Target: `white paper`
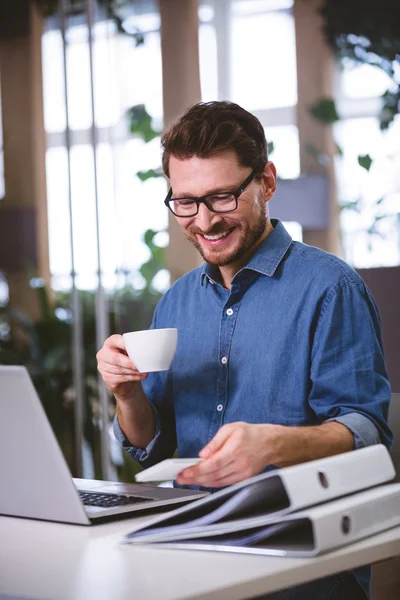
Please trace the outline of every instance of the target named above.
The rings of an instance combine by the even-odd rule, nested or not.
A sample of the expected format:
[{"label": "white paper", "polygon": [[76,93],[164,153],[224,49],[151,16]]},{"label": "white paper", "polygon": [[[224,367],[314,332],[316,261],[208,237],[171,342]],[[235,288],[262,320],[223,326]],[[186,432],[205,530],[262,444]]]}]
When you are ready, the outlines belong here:
[{"label": "white paper", "polygon": [[175,480],[179,473],[181,473],[184,469],[197,464],[203,459],[197,458],[177,458],[175,459],[167,459],[139,473],[135,477],[136,481],[141,482],[147,482],[162,481]]}]

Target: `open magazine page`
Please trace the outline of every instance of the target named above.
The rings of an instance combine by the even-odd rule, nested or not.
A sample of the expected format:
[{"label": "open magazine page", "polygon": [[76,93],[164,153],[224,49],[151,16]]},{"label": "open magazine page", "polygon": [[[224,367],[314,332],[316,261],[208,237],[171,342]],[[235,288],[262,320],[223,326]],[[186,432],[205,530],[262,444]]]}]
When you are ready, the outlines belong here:
[{"label": "open magazine page", "polygon": [[159,519],[153,524],[147,526],[128,535],[131,540],[158,535],[180,535],[188,529],[197,528],[204,529],[205,526],[232,520],[270,514],[276,514],[287,508],[289,504],[288,498],[279,476],[274,476],[269,476],[252,482],[229,494],[225,489],[225,494],[217,493],[212,498],[208,497],[195,502],[190,505],[174,511],[172,515]]}]

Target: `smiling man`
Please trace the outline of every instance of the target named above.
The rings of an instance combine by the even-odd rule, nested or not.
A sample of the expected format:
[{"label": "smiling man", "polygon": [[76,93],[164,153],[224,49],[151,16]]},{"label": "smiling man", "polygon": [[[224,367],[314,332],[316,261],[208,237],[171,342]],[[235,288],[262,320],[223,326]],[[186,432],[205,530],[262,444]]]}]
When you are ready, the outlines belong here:
[{"label": "smiling man", "polygon": [[[178,280],[158,303],[152,327],[178,327],[178,350],[169,372],[140,374],[128,358],[121,335],[110,336],[98,354],[98,367],[106,384],[116,397],[117,415],[113,426],[118,441],[145,468],[178,452],[180,457],[204,457],[200,465],[186,470],[177,478],[177,484],[213,489],[232,484],[270,468],[296,464],[381,442],[389,446],[392,438],[387,422],[390,391],[383,357],[378,314],[372,298],[360,277],[345,262],[323,251],[292,240],[280,221],[269,219],[268,204],[276,189],[276,170],[268,158],[264,129],[255,117],[237,105],[227,101],[194,105],[163,137],[163,169],[171,184],[165,203],[174,215],[188,240],[197,248],[206,263]],[[280,598],[345,599],[366,598],[370,573],[365,569],[338,575],[276,596]]]},{"label": "smiling man", "polygon": [[[269,162],[259,165],[251,171],[240,164],[235,150],[226,150],[206,159],[194,156],[189,159],[181,159],[173,155],[164,167],[170,174],[171,185],[177,184],[177,193],[173,193],[172,186],[165,202],[178,219],[183,232],[187,238],[199,251],[203,258],[208,264],[218,267],[225,287],[229,289],[234,276],[248,261],[258,246],[267,236],[273,228],[267,217],[266,202],[272,197],[276,187],[276,172],[273,163]],[[262,182],[255,199],[249,191],[255,178]],[[244,180],[232,190],[233,174],[245,176]],[[204,190],[204,180],[210,188],[205,196],[193,196],[196,190]],[[222,172],[226,183],[221,186]],[[178,192],[187,188],[190,192]]]}]

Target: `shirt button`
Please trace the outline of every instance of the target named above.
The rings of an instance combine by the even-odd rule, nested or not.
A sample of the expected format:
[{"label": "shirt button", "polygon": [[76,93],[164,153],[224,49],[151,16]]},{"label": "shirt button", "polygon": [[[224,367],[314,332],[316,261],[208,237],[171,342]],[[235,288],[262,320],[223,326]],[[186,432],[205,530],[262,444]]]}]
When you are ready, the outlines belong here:
[{"label": "shirt button", "polygon": [[223,410],[223,406],[224,405],[220,404],[218,405],[217,406],[217,411],[220,412]]},{"label": "shirt button", "polygon": [[230,316],[234,313],[233,312],[232,308],[228,308],[230,309],[227,309],[226,313],[229,317]]},{"label": "shirt button", "polygon": [[226,364],[227,362],[227,358],[225,355],[221,360],[222,364]]}]

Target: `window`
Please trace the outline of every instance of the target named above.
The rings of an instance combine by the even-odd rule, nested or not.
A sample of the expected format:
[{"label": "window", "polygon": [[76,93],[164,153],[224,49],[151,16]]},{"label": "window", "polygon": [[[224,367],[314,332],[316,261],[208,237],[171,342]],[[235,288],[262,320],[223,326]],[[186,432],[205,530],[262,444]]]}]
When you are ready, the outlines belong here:
[{"label": "window", "polygon": [[[61,31],[49,30],[43,35],[43,57],[45,124],[48,135],[47,168],[47,184],[49,211],[50,265],[55,287],[69,281],[72,247],[76,272],[82,287],[96,287],[98,236],[101,267],[111,288],[116,282],[115,272],[119,269],[127,270],[136,269],[148,258],[148,249],[141,240],[146,229],[164,229],[167,225],[167,212],[162,200],[165,193],[165,183],[162,178],[142,183],[136,176],[136,172],[158,167],[160,163],[159,137],[148,144],[131,136],[125,112],[134,105],[143,104],[159,129],[162,124],[162,89],[159,17],[156,13],[147,13],[135,19],[135,26],[146,32],[144,44],[135,47],[131,37],[118,33],[113,21],[103,21],[95,24],[93,31],[93,92],[97,147],[97,183],[99,232],[96,223],[96,195],[92,138],[92,95],[87,25],[76,25],[69,27],[66,33],[66,77],[68,97],[68,117],[71,130],[71,148],[70,153],[71,179],[72,238],[69,229],[70,225],[68,191],[68,156],[66,146],[66,114],[63,60],[63,45]],[[142,211],[144,204],[153,206],[151,211]],[[134,26],[128,19],[124,27]]]},{"label": "window", "polygon": [[204,4],[199,6],[199,17],[200,21],[199,28],[199,54],[201,90],[202,94],[202,100],[206,102],[218,99],[218,82],[217,59],[217,37],[215,25],[213,21],[215,12],[211,4]]},{"label": "window", "polygon": [[[129,7],[137,13],[126,18],[123,24],[128,31],[141,30],[145,42],[136,46],[132,36],[118,32],[115,21],[101,19],[93,25],[91,45],[85,13],[66,15],[67,24],[64,39],[57,19],[53,28],[51,19],[43,38],[44,105],[48,147],[46,156],[50,266],[53,287],[62,306],[58,306],[56,317],[70,327],[73,346],[71,361],[73,376],[65,393],[69,400],[73,399],[77,465],[82,453],[83,476],[117,479],[116,469],[124,465],[120,448],[113,447],[109,421],[113,410],[105,385],[99,384],[93,363],[96,349],[112,332],[148,328],[157,297],[153,292],[164,292],[169,285],[169,272],[157,267],[154,282],[141,274],[139,268],[149,259],[150,251],[142,238],[147,229],[158,231],[156,244],[166,246],[167,210],[163,203],[166,187],[162,178],[141,182],[136,173],[160,166],[159,136],[147,143],[131,134],[127,109],[142,103],[152,118],[155,131],[162,128],[162,90],[159,18],[154,2],[147,0]],[[63,352],[68,353],[71,345],[67,338]],[[132,467],[121,478],[132,478]],[[141,300],[140,293],[146,287],[146,301]],[[96,459],[101,455],[101,467]],[[127,285],[130,293],[125,295]]]},{"label": "window", "polygon": [[[387,131],[382,132],[379,127],[380,97],[392,85],[389,77],[378,68],[371,65],[354,65],[344,62],[338,81],[337,98],[338,109],[341,119],[334,127],[334,137],[343,151],[343,156],[338,157],[336,163],[339,203],[342,207],[340,219],[345,257],[354,266],[360,268],[400,265],[400,143],[400,119],[398,115]],[[373,160],[369,171],[359,165],[359,156],[368,156]]]},{"label": "window", "polygon": [[273,142],[274,148],[271,158],[277,166],[278,175],[282,178],[296,178],[300,173],[299,138],[296,123],[297,84],[294,22],[291,9],[293,2],[289,0],[204,0],[200,5],[200,65],[203,100],[230,100],[239,104],[257,116],[265,128],[267,140]]},{"label": "window", "polygon": [[289,10],[269,11],[267,8],[270,3],[232,1],[232,52],[230,68],[231,72],[232,90],[231,95],[233,100],[252,112],[257,110],[291,106],[295,105],[297,101],[295,37],[293,18]]},{"label": "window", "polygon": [[[400,120],[398,116],[387,132],[380,131],[378,119],[374,117],[346,119],[335,125],[335,136],[343,151],[343,156],[337,160],[338,190],[340,204],[345,207],[341,213],[341,226],[343,233],[343,241],[347,259],[355,266],[361,268],[400,265],[400,150],[398,141],[400,137]],[[359,155],[369,155],[373,161],[369,172],[358,164]]]},{"label": "window", "polygon": [[1,94],[0,93],[0,201],[1,201],[5,194],[5,190],[4,169],[3,146],[3,142],[2,121],[1,96]]},{"label": "window", "polygon": [[374,66],[365,64],[359,65],[352,65],[345,62],[342,72],[342,92],[345,97],[350,99],[353,98],[358,99],[376,97],[380,96],[390,87],[391,81],[389,77],[380,69]]},{"label": "window", "polygon": [[277,169],[278,176],[284,179],[293,179],[300,176],[299,132],[296,126],[292,125],[285,125],[281,126],[273,126],[265,128],[266,136],[268,143],[273,143],[274,150],[271,154],[271,159],[274,163]]}]

